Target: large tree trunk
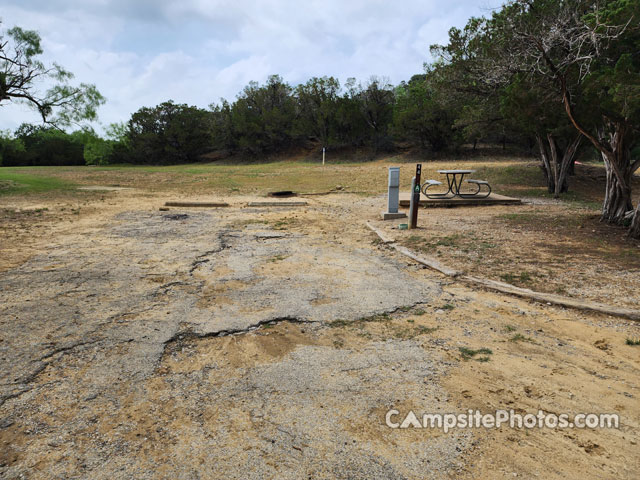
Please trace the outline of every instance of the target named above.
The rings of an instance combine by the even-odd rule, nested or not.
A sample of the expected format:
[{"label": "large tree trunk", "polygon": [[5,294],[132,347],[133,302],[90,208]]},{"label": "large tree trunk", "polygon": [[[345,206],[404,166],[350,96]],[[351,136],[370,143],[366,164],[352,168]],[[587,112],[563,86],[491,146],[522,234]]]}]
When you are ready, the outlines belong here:
[{"label": "large tree trunk", "polygon": [[542,138],[541,134],[536,134],[536,138],[542,162],[541,167],[543,171],[547,184],[548,192],[552,194],[555,190],[554,178],[551,167],[550,156],[547,146]]},{"label": "large tree trunk", "polygon": [[[606,185],[605,196],[603,204],[601,219],[607,223],[622,224],[628,212],[633,209],[630,184],[631,176],[628,166],[620,165],[615,158],[607,155],[603,153],[602,156],[604,160],[606,173]],[[616,174],[616,168],[620,171]],[[617,162],[618,165],[614,167]]]},{"label": "large tree trunk", "polygon": [[610,125],[614,127],[610,134],[610,150],[601,151],[606,171],[606,187],[601,219],[606,222],[616,224],[623,224],[628,217],[628,213],[633,209],[631,190],[631,183],[634,167],[631,161],[629,139],[626,129],[621,125]]},{"label": "large tree trunk", "polygon": [[639,201],[637,208],[636,208],[632,217],[630,228],[628,233],[629,237],[633,238],[640,239],[640,203]]},{"label": "large tree trunk", "polygon": [[[565,109],[571,122],[601,153],[606,168],[606,188],[601,220],[609,223],[622,224],[628,221],[630,212],[633,208],[631,193],[631,180],[634,172],[639,166],[640,161],[632,162],[630,150],[632,128],[628,122],[619,120],[615,121],[609,118],[604,118],[603,127],[599,129],[596,135],[589,133],[575,118],[565,77],[561,76],[559,78]],[[628,234],[635,238],[640,238],[632,227]],[[633,216],[631,223],[635,225],[638,220]],[[605,131],[610,133],[606,139]]]},{"label": "large tree trunk", "polygon": [[555,137],[551,133],[547,133],[546,143],[538,133],[536,136],[542,160],[542,168],[546,178],[549,193],[553,193],[555,198],[568,191],[568,182],[567,178],[572,164],[581,141],[582,135],[578,133],[563,152],[558,147]]}]

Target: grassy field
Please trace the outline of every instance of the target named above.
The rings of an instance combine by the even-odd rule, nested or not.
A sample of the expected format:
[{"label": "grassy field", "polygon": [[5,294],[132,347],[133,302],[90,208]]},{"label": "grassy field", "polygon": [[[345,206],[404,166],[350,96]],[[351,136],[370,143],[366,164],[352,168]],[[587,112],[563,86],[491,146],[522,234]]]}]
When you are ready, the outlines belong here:
[{"label": "grassy field", "polygon": [[56,177],[54,170],[51,174],[35,173],[31,173],[34,169],[14,168],[0,169],[0,195],[5,195],[48,192],[56,190],[70,190],[74,188],[74,184]]},{"label": "grassy field", "polygon": [[[259,162],[241,165],[220,163],[196,164],[169,166],[143,166],[119,165],[100,167],[0,167],[0,195],[14,195],[57,191],[70,194],[75,186],[102,185],[120,187],[140,188],[154,192],[162,191],[200,194],[206,192],[220,194],[263,194],[270,191],[291,190],[301,193],[327,192],[338,189],[360,194],[378,194],[386,192],[387,168],[393,165],[401,165],[401,183],[409,186],[417,162],[423,162],[423,178],[442,179],[437,170],[445,168],[467,168],[476,170],[474,177],[488,180],[496,192],[509,195],[536,197],[549,197],[536,160],[529,158],[493,158],[428,161],[413,158],[389,157],[381,160],[370,162],[333,162],[324,166],[307,161],[285,161]],[[564,196],[567,200],[587,203],[597,206],[603,193],[602,182],[597,179],[605,173],[599,166],[584,166],[572,180],[572,192]]]}]

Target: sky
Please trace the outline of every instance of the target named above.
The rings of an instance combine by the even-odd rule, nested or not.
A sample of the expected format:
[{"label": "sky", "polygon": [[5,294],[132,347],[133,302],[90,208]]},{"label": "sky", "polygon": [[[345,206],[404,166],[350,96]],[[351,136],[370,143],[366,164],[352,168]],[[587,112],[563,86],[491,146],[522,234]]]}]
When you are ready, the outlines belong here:
[{"label": "sky", "polygon": [[[204,108],[225,98],[232,101],[249,81],[264,82],[270,74],[279,74],[291,85],[302,83],[314,76],[335,76],[342,82],[352,76],[363,82],[373,75],[387,78],[395,84],[423,71],[424,62],[431,61],[429,45],[446,43],[450,26],[463,27],[471,16],[487,15],[502,2],[494,0],[420,0],[269,0],[257,1],[235,0],[3,0],[0,15],[3,30],[15,26],[38,31],[41,36],[45,63],[56,62],[75,74],[74,82],[94,83],[108,101],[99,109],[99,121],[92,126],[99,131],[112,122],[127,121],[132,113],[144,106],[153,106],[170,99]],[[0,105],[0,130],[13,130],[23,122],[37,123],[40,117],[23,105]]]}]

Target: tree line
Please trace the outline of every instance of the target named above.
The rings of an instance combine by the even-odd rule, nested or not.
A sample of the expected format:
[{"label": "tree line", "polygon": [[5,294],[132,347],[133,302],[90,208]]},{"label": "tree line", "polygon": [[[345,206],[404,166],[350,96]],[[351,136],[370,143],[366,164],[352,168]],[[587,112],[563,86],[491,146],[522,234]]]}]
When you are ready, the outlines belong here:
[{"label": "tree line", "polygon": [[[428,86],[426,75],[422,74],[395,86],[383,79],[373,77],[363,84],[349,78],[343,86],[335,77],[315,77],[302,84],[293,87],[277,75],[272,75],[262,84],[251,81],[231,103],[224,99],[206,109],[167,101],[153,107],[144,107],[135,112],[126,123],[111,125],[104,136],[99,136],[89,128],[69,134],[47,125],[36,127],[24,125],[12,133],[6,131],[0,138],[0,153],[4,165],[53,165],[64,161],[64,155],[43,156],[35,146],[50,142],[55,150],[66,149],[69,164],[150,163],[180,163],[197,161],[204,152],[219,151],[227,154],[264,155],[284,152],[296,147],[314,145],[327,148],[364,148],[373,154],[393,150],[399,142],[424,149],[441,151],[459,144],[464,139],[454,131],[453,116],[440,106]],[[77,153],[78,142],[84,142],[84,163]]]},{"label": "tree line", "polygon": [[[631,189],[634,172],[640,168],[640,3],[636,0],[512,0],[488,17],[471,18],[463,29],[451,28],[447,44],[431,46],[434,62],[425,65],[424,72],[397,86],[375,76],[363,83],[350,79],[342,85],[335,77],[315,77],[294,87],[275,74],[264,83],[249,82],[232,103],[224,99],[204,109],[170,101],[140,109],[125,123],[111,126],[103,137],[88,128],[69,134],[54,129],[79,118],[94,118],[97,106],[104,101],[93,86],[70,87],[66,85],[32,98],[45,123],[39,127],[22,126],[15,132],[1,135],[0,152],[4,166],[22,164],[176,163],[197,161],[203,153],[214,151],[239,157],[281,153],[300,146],[364,148],[374,155],[401,145],[436,152],[455,149],[466,142],[475,146],[479,141],[505,141],[537,151],[549,191],[557,197],[568,190],[573,162],[586,151],[597,152],[604,164],[606,175],[602,220],[629,226],[631,236],[640,237],[640,206],[634,208]],[[41,66],[31,60],[41,51],[37,34],[12,28],[6,37],[19,47],[15,56],[4,54],[10,44],[0,39],[5,60],[4,74],[0,72],[0,102],[10,99],[16,85],[23,85],[17,95],[25,94],[24,82],[15,81],[23,65]],[[55,66],[42,72],[65,82],[71,75]]]}]

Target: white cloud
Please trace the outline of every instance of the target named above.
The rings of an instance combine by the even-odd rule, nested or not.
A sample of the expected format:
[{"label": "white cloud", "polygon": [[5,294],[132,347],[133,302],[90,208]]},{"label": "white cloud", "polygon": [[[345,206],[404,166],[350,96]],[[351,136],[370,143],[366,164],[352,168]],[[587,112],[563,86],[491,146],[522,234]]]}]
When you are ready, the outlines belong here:
[{"label": "white cloud", "polygon": [[[250,80],[264,81],[269,74],[279,74],[292,84],[306,81],[311,76],[333,75],[343,80],[352,76],[364,81],[371,75],[388,76],[394,84],[422,71],[422,64],[429,59],[429,44],[446,42],[448,29],[453,25],[463,26],[469,16],[487,13],[475,0],[451,1],[445,6],[439,1],[331,0],[314,0],[303,2],[291,0],[237,1],[185,0],[180,2],[161,0],[5,0],[2,15],[5,26],[18,25],[41,32],[47,61],[56,61],[75,73],[77,82],[95,83],[109,102],[99,110],[102,124],[129,119],[130,114],[142,106],[151,106],[169,99],[204,107],[222,97],[232,100]],[[23,107],[5,106],[0,108],[0,129],[14,128],[23,121],[39,121]]]}]

